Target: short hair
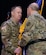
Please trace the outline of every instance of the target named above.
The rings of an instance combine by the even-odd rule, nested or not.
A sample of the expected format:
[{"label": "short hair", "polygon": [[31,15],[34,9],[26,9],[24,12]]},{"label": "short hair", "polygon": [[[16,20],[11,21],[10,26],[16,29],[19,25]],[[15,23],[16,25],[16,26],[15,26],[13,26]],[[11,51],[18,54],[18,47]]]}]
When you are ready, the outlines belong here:
[{"label": "short hair", "polygon": [[32,3],[28,6],[32,9],[38,11],[39,9],[39,7],[37,3]]},{"label": "short hair", "polygon": [[22,9],[22,7],[20,6],[13,6],[11,9],[12,12],[16,7],[18,7]]}]

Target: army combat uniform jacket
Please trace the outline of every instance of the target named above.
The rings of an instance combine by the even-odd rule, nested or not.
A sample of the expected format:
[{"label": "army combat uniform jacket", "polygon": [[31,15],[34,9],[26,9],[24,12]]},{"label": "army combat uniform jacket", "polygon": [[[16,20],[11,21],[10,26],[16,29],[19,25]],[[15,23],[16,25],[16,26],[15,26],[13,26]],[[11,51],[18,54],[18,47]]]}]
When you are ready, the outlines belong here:
[{"label": "army combat uniform jacket", "polygon": [[43,41],[37,42],[33,44],[29,43],[31,44],[27,47],[26,51],[26,55],[46,55],[46,21],[42,16],[37,13],[39,12],[35,12],[35,13],[28,17],[28,20],[26,24],[25,30],[22,36],[23,36],[21,40],[22,41],[19,41],[21,47],[22,47],[26,46],[29,41],[33,41],[34,42],[33,40],[41,39],[45,39],[45,41]]},{"label": "army combat uniform jacket", "polygon": [[1,36],[3,44],[1,55],[15,55],[14,52],[14,51],[18,46],[18,40],[19,30],[19,26],[20,28],[19,24],[15,23],[12,19],[10,19],[8,20],[1,25]]}]

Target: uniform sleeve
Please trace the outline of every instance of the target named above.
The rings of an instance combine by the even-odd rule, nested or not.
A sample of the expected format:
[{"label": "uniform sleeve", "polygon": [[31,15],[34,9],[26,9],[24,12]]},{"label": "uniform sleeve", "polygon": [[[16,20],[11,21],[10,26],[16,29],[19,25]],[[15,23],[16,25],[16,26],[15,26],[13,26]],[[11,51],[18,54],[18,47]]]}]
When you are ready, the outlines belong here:
[{"label": "uniform sleeve", "polygon": [[34,17],[30,17],[26,25],[24,33],[23,32],[22,38],[20,42],[20,46],[24,46],[23,47],[27,45],[27,44],[30,40],[41,39],[45,39],[46,37],[46,25],[44,21],[42,20],[40,20],[42,19],[35,16]]},{"label": "uniform sleeve", "polygon": [[2,41],[5,47],[5,50],[11,53],[13,53],[15,48],[15,47],[12,46],[12,42],[10,41],[11,33],[11,28],[6,24],[7,25],[2,25],[1,28],[1,35]]},{"label": "uniform sleeve", "polygon": [[33,21],[31,22],[30,18],[26,24],[25,30],[23,34],[22,33],[22,38],[19,42],[21,47],[22,47],[26,46],[28,42],[32,39],[31,34],[33,33],[30,33],[30,30],[33,25]]}]

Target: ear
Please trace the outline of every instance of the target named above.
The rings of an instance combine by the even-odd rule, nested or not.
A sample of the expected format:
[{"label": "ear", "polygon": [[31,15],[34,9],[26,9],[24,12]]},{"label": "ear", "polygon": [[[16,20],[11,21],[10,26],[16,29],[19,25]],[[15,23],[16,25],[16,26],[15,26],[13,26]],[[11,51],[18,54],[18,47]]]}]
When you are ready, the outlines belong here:
[{"label": "ear", "polygon": [[11,15],[14,15],[13,11],[11,11]]}]

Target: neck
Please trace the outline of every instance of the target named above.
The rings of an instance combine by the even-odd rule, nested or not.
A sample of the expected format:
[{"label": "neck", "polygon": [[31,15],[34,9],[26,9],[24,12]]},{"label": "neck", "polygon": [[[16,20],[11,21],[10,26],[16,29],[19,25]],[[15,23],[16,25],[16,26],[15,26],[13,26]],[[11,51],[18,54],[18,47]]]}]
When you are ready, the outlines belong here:
[{"label": "neck", "polygon": [[12,17],[11,18],[14,23],[18,23],[18,21],[14,19],[16,18]]},{"label": "neck", "polygon": [[37,11],[31,11],[31,15],[37,13]]}]

